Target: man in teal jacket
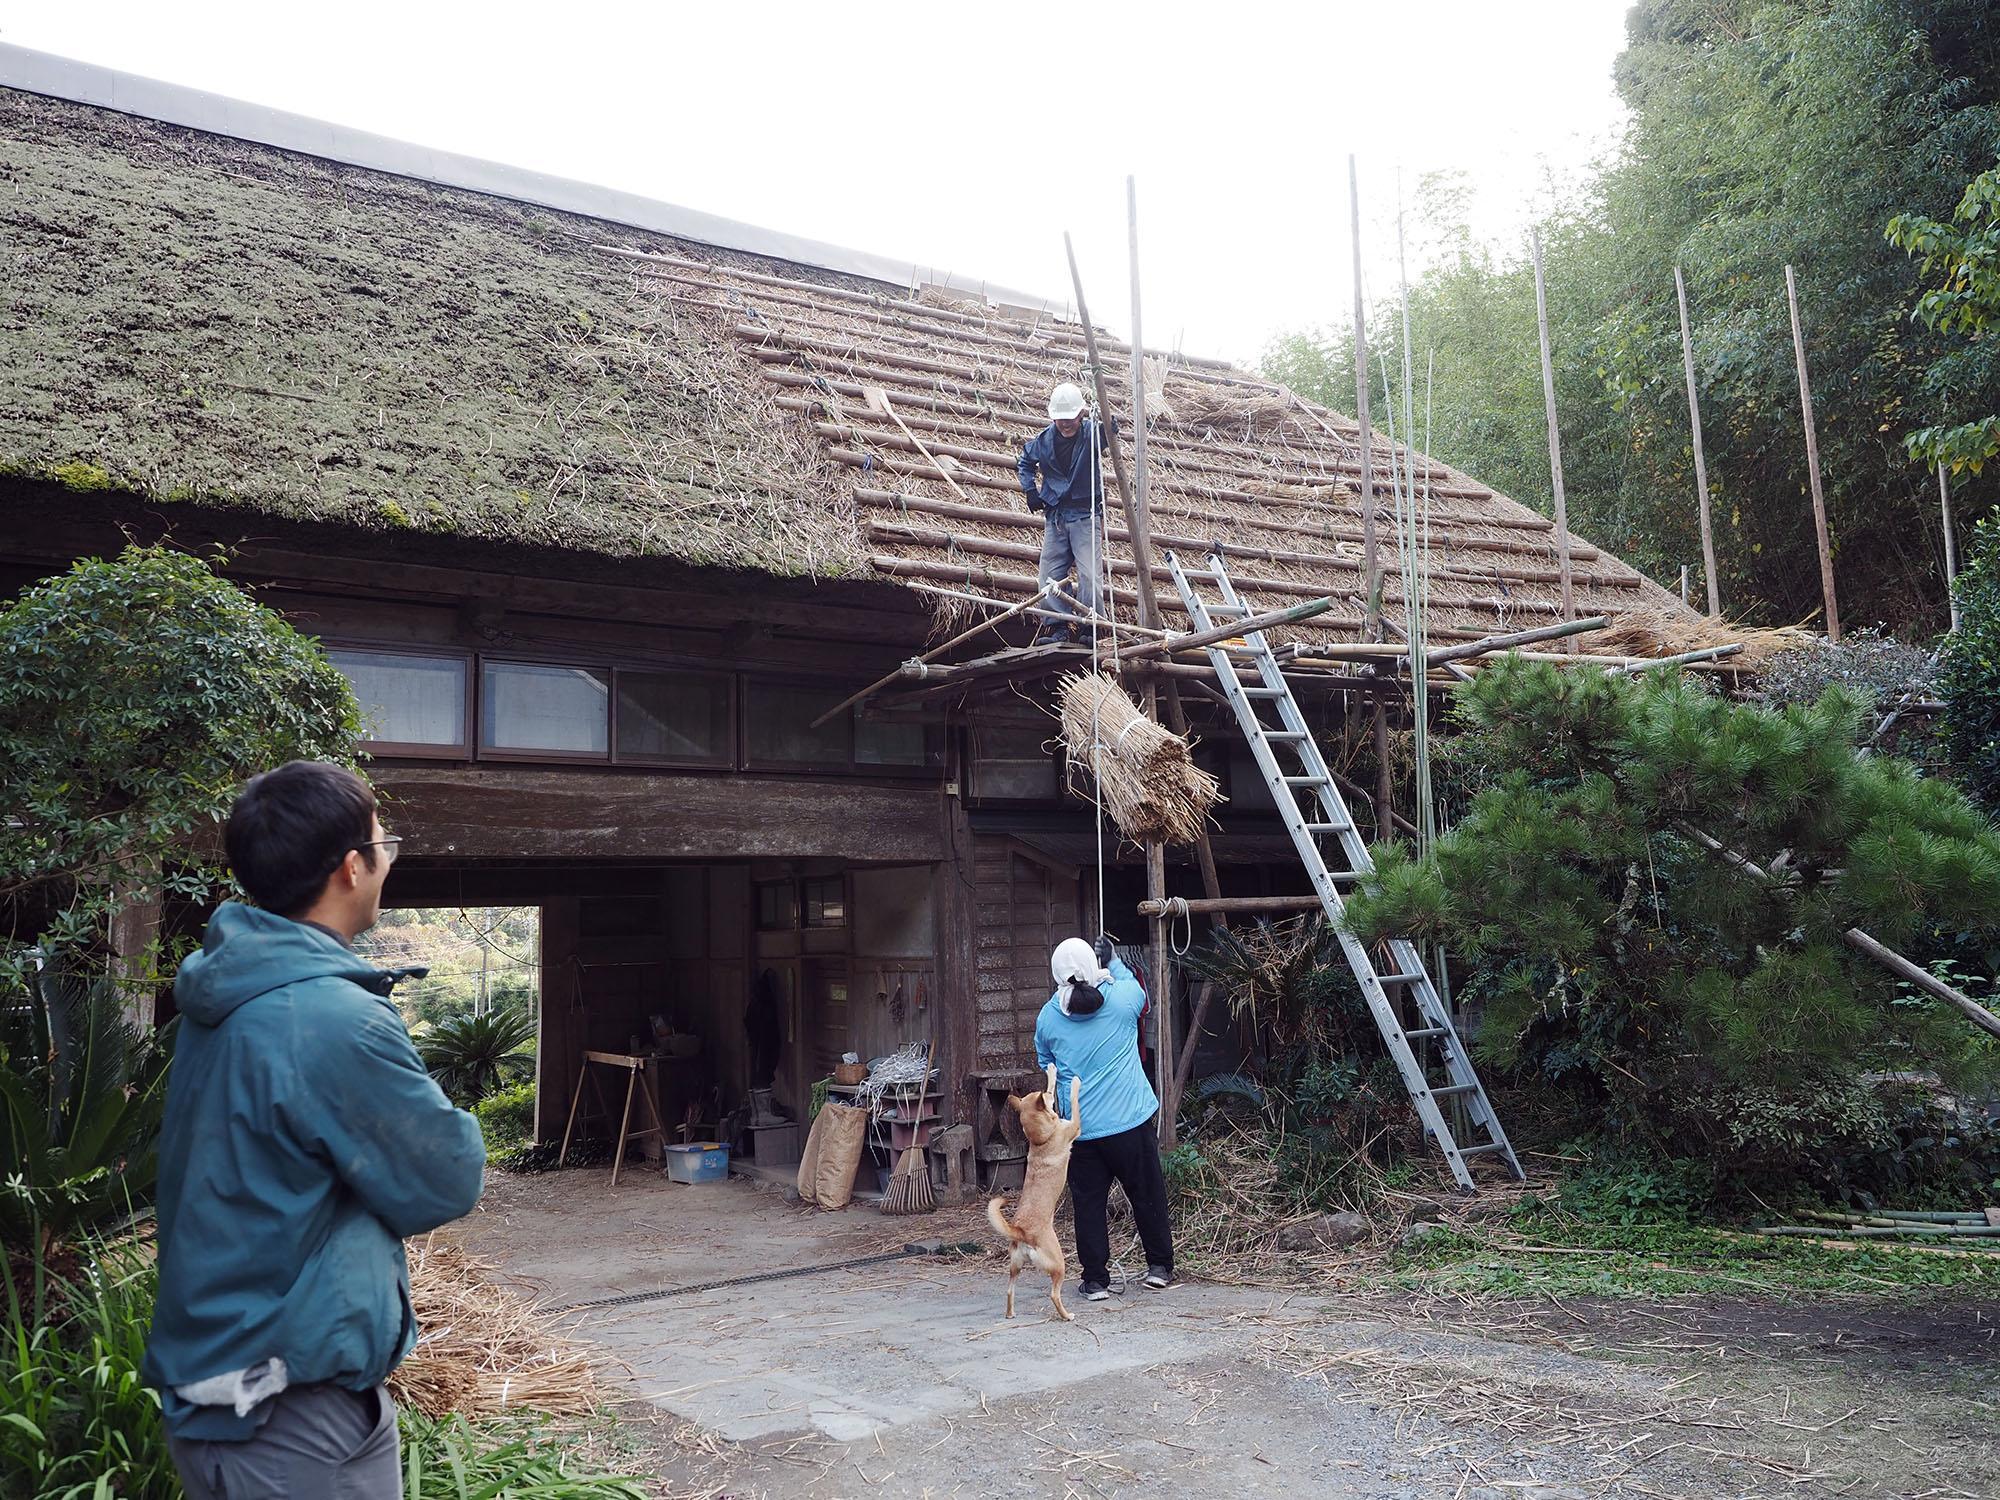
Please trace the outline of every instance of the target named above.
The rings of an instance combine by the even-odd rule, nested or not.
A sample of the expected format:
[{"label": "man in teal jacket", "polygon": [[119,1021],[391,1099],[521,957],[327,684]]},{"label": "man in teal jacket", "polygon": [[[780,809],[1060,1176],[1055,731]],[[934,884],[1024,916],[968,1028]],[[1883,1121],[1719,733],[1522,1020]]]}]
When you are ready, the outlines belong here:
[{"label": "man in teal jacket", "polygon": [[401,1496],[394,1408],[381,1385],[416,1342],[403,1240],[466,1214],[481,1195],[484,1153],[477,1122],[453,1106],[425,1070],[389,994],[400,974],[376,970],[349,947],[373,923],[398,841],[382,832],[372,791],[354,773],[329,764],[294,762],[252,780],[236,800],[224,836],[232,871],[257,906],[223,903],[174,983],[181,1018],[158,1157],[159,1287],[144,1371],[160,1394],[173,1457],[189,1498]]}]

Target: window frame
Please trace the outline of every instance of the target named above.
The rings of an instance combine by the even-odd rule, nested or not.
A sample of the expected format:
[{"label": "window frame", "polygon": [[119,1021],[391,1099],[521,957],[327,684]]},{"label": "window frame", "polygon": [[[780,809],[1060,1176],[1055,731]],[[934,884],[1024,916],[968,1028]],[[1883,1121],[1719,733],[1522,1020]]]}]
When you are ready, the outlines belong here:
[{"label": "window frame", "polygon": [[328,653],[341,652],[455,662],[463,669],[459,743],[453,746],[357,737],[356,746],[374,756],[468,761],[476,758],[477,744],[476,706],[478,669],[477,652],[451,647],[427,647],[402,643],[383,643],[339,637],[320,639],[321,648]]},{"label": "window frame", "polygon": [[[742,696],[740,674],[730,670],[695,667],[668,663],[655,666],[612,666],[609,751],[611,764],[652,768],[681,768],[732,771],[741,768],[742,744],[739,701]],[[640,676],[656,677],[673,675],[723,680],[725,690],[724,731],[726,742],[719,757],[706,759],[668,756],[657,757],[622,753],[618,747],[620,677],[627,672]]]},{"label": "window frame", "polygon": [[475,732],[483,732],[485,698],[484,675],[487,665],[535,667],[601,673],[606,679],[606,750],[599,756],[580,751],[519,749],[485,745],[482,738],[475,743],[476,758],[483,761],[598,766],[612,765],[615,745],[616,681],[614,668],[605,663],[574,660],[554,660],[504,653],[476,652],[479,681],[474,724]]}]

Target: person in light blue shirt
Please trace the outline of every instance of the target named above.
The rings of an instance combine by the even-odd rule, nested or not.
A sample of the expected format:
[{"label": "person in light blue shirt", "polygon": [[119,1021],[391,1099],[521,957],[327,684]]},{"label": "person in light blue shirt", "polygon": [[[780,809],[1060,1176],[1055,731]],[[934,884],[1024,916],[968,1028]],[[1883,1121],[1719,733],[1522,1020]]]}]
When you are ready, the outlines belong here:
[{"label": "person in light blue shirt", "polygon": [[1057,989],[1038,1017],[1035,1048],[1040,1067],[1056,1066],[1058,1106],[1069,1098],[1070,1079],[1081,1079],[1081,1130],[1071,1152],[1069,1176],[1084,1299],[1096,1301],[1109,1297],[1108,1197],[1112,1181],[1124,1186],[1147,1257],[1146,1286],[1159,1289],[1173,1284],[1173,1250],[1166,1188],[1160,1159],[1157,1124],[1158,1100],[1145,1072],[1138,1046],[1138,1027],[1147,997],[1129,967],[1116,957],[1108,934],[1092,945],[1079,938],[1066,939],[1053,951],[1051,968]]}]

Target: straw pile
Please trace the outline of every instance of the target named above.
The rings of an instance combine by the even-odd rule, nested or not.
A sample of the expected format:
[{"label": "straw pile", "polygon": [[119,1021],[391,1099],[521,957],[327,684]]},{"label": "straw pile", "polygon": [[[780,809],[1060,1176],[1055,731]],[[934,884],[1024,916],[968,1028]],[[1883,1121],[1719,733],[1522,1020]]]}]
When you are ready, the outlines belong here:
[{"label": "straw pile", "polygon": [[1145,716],[1114,681],[1096,673],[1071,672],[1059,681],[1063,729],[1072,767],[1086,767],[1095,778],[1105,808],[1126,837],[1140,843],[1186,844],[1199,837],[1209,810],[1221,799],[1217,780],[1193,764],[1188,743]]},{"label": "straw pile", "polygon": [[1804,626],[1752,627],[1688,613],[1670,613],[1636,606],[1620,612],[1609,626],[1589,636],[1591,652],[1656,658],[1681,654],[1709,647],[1741,642],[1746,649],[1728,660],[1730,665],[1757,671],[1772,657],[1811,643],[1821,638]]},{"label": "straw pile", "polygon": [[394,1400],[434,1419],[453,1412],[469,1416],[490,1415],[521,1408],[556,1414],[584,1413],[596,1404],[595,1384],[588,1357],[558,1331],[557,1323],[529,1301],[487,1279],[493,1267],[432,1236],[410,1246],[411,1301],[421,1332],[415,1351],[390,1375],[387,1383]]}]

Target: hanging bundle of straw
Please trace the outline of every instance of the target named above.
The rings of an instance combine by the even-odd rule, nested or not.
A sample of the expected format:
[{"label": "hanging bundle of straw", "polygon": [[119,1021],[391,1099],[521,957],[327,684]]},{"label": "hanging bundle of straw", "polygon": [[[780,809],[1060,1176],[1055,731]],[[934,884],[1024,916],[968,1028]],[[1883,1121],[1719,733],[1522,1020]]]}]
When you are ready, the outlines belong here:
[{"label": "hanging bundle of straw", "polygon": [[471,1417],[524,1409],[559,1414],[587,1413],[597,1402],[590,1358],[564,1336],[553,1319],[526,1299],[490,1281],[491,1266],[432,1236],[409,1246],[411,1303],[422,1333],[414,1351],[387,1379],[391,1395],[398,1402],[436,1419],[454,1411]]},{"label": "hanging bundle of straw", "polygon": [[1113,679],[1094,673],[1067,673],[1059,683],[1064,737],[1073,766],[1086,767],[1096,779],[1104,807],[1127,838],[1143,843],[1189,844],[1200,834],[1207,813],[1221,799],[1217,780],[1193,764],[1188,743],[1145,716]]}]

